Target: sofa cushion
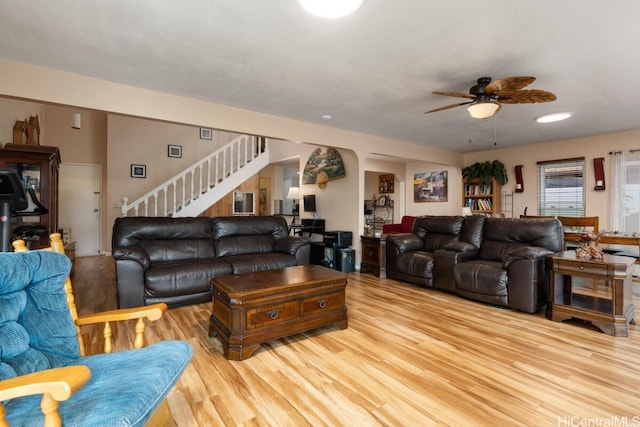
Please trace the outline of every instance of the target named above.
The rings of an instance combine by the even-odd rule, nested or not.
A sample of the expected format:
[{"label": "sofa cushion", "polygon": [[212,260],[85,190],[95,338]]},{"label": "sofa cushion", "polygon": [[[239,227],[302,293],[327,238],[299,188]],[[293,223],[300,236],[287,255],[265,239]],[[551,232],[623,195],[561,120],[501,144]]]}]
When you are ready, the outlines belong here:
[{"label": "sofa cushion", "polygon": [[251,255],[242,255],[225,257],[225,260],[231,264],[233,274],[237,274],[251,272],[256,272],[282,268],[293,266],[297,265],[297,260],[295,256],[279,253],[265,253],[259,255],[255,254]]},{"label": "sofa cushion", "polygon": [[473,260],[456,265],[453,273],[456,286],[456,293],[462,296],[490,303],[504,305],[508,305],[508,294],[507,290],[508,282],[507,270],[503,269],[502,262]]},{"label": "sofa cushion", "polygon": [[274,217],[260,217],[258,221],[255,217],[218,217],[212,219],[213,231],[213,236],[217,250],[217,257],[232,256],[246,254],[257,254],[274,252],[274,241],[289,236],[288,227],[285,219],[281,217],[272,216]]},{"label": "sofa cushion", "polygon": [[414,276],[430,279],[433,277],[433,254],[428,252],[420,251],[415,251],[398,254],[395,258],[395,268],[398,272]]},{"label": "sofa cushion", "polygon": [[41,251],[20,253],[0,253],[0,380],[14,377],[53,367],[63,366],[79,356],[79,347],[76,330],[67,304],[64,284],[71,266],[70,260],[63,254]]},{"label": "sofa cushion", "polygon": [[[164,341],[141,349],[82,357],[69,365],[86,365],[91,370],[91,379],[68,400],[60,403],[59,412],[65,426],[93,427],[114,426],[136,426],[143,427],[158,406],[163,401],[190,361],[193,351],[189,343],[177,341]],[[6,406],[9,424],[13,426],[43,426],[43,417],[39,408],[42,395],[37,395],[13,400]]]},{"label": "sofa cushion", "polygon": [[232,273],[232,269],[231,264],[223,260],[217,259],[194,259],[192,260],[184,260],[177,262],[166,262],[153,264],[146,274],[145,281],[145,298],[163,298],[181,295],[193,294],[210,291],[210,279]]},{"label": "sofa cushion", "polygon": [[158,239],[145,241],[141,241],[139,245],[148,255],[151,263],[198,259],[206,259],[215,258],[215,249],[211,238],[201,239]]},{"label": "sofa cushion", "polygon": [[522,250],[522,248],[531,246],[525,243],[521,243],[502,241],[485,240],[481,243],[478,259],[503,262],[507,259],[508,255],[512,252]]},{"label": "sofa cushion", "polygon": [[460,216],[426,216],[416,218],[413,228],[413,233],[423,239],[423,250],[428,251],[434,251],[442,248],[449,243],[459,240],[459,235],[462,229],[464,217]]}]

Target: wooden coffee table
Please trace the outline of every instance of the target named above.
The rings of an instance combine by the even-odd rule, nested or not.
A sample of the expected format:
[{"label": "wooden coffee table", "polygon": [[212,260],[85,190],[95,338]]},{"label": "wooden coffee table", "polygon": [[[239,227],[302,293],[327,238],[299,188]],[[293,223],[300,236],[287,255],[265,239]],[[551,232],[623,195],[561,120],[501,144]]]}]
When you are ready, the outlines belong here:
[{"label": "wooden coffee table", "polygon": [[213,294],[212,313],[210,319],[209,336],[217,336],[222,343],[225,357],[231,360],[241,360],[251,357],[262,343],[323,326],[334,325],[341,329],[347,328],[347,309],[345,303],[346,274],[319,265],[304,265],[275,270],[224,276],[211,280]]}]

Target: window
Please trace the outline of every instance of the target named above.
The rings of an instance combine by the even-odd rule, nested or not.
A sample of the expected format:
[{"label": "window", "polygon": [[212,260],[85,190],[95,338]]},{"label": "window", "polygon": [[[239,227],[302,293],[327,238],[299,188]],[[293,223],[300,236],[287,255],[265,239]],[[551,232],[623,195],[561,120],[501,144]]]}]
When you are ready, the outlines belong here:
[{"label": "window", "polygon": [[538,215],[545,216],[585,216],[585,158],[580,158],[563,160],[540,162],[538,164]]},{"label": "window", "polygon": [[611,153],[613,156],[613,161],[612,170],[613,174],[612,193],[612,224],[613,230],[625,233],[636,233],[640,231],[640,150],[629,150],[624,152],[619,151]]}]

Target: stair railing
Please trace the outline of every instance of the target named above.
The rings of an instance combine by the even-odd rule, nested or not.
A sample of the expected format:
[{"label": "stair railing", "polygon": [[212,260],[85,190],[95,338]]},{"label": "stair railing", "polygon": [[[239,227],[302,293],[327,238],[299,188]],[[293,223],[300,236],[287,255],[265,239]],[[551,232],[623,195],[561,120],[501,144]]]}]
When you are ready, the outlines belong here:
[{"label": "stair railing", "polygon": [[[268,156],[267,138],[246,135],[241,135],[204,158],[158,186],[129,204],[127,196],[122,198],[122,216],[176,216],[180,210],[194,202],[207,193],[215,190],[216,186],[229,178],[254,159],[263,156]],[[225,195],[221,193],[220,198]]]}]

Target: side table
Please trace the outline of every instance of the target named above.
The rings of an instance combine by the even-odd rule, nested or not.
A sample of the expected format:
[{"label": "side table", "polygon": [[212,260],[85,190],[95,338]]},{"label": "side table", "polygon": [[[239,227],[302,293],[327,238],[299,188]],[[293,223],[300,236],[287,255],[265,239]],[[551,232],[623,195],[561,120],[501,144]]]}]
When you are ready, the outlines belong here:
[{"label": "side table", "polygon": [[360,273],[372,272],[380,278],[386,278],[386,235],[382,235],[379,237],[361,235],[362,257]]},{"label": "side table", "polygon": [[546,317],[554,321],[562,321],[573,317],[591,322],[595,326],[603,332],[615,336],[628,336],[630,322],[635,324],[635,310],[632,300],[632,267],[635,262],[635,258],[605,254],[603,260],[580,258],[576,257],[575,251],[566,251],[547,257],[547,264],[551,273],[546,312]]}]

